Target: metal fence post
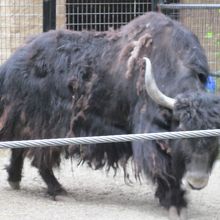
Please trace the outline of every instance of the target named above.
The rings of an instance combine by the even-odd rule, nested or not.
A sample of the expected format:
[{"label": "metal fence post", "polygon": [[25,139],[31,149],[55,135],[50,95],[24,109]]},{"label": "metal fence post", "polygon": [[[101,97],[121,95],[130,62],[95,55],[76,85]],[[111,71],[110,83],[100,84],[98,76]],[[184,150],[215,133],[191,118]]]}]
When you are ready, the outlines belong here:
[{"label": "metal fence post", "polygon": [[56,0],[44,0],[43,3],[43,31],[45,32],[51,29],[55,29],[56,27]]}]

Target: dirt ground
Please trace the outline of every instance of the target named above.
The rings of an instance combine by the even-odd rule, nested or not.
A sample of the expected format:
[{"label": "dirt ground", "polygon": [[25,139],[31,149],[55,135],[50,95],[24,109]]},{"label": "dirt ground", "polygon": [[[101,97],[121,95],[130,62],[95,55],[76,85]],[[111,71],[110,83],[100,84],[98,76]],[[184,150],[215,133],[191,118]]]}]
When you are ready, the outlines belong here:
[{"label": "dirt ground", "polygon": [[[66,160],[61,166],[61,170],[56,172],[56,176],[68,192],[68,196],[58,198],[59,201],[51,201],[45,194],[46,188],[35,168],[30,167],[28,160],[25,161],[25,166],[21,186],[21,190],[15,191],[10,188],[6,180],[6,172],[3,167],[8,163],[8,152],[0,150],[0,220],[71,220],[137,220],[167,220],[167,211],[159,206],[158,202],[154,197],[154,186],[149,182],[140,185],[137,181],[131,186],[125,185],[123,178],[123,172],[119,171],[115,179],[112,172],[107,175],[104,170],[93,171],[86,166],[76,167],[76,163],[71,164],[70,160]],[[220,220],[220,162],[217,162],[214,169],[208,186],[201,191],[192,191],[188,193],[189,202],[188,219],[197,220]]]}]

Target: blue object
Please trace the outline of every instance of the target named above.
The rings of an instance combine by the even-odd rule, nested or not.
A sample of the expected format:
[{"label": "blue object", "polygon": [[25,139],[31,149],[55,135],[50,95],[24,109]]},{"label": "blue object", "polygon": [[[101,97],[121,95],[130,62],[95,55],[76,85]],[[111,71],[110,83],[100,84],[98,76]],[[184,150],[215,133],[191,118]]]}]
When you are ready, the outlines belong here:
[{"label": "blue object", "polygon": [[208,78],[205,86],[207,91],[213,93],[215,93],[216,89],[216,82],[215,77],[211,76],[208,76]]}]

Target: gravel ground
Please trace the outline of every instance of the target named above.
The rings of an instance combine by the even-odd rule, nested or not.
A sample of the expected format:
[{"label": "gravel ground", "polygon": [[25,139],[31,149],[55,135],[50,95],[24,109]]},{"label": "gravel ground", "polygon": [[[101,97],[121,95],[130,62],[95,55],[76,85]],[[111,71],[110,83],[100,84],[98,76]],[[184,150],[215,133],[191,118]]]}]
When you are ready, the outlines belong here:
[{"label": "gravel ground", "polygon": [[[68,192],[68,196],[58,198],[58,201],[51,201],[45,194],[46,188],[35,168],[30,167],[28,160],[25,161],[25,164],[21,186],[21,190],[17,191],[10,189],[6,180],[6,172],[4,168],[8,161],[8,152],[4,151],[0,151],[0,188],[1,192],[0,201],[0,220],[64,220],[124,220],[122,219],[131,220],[167,220],[167,213],[163,208],[159,206],[158,202],[154,197],[154,187],[149,183],[140,184],[136,182],[131,186],[124,185],[123,172],[119,171],[117,176],[114,178],[112,173],[106,174],[104,170],[94,171],[84,166],[78,168],[74,162],[71,166],[70,160],[66,160],[62,165],[60,170],[56,172],[56,176]],[[189,202],[188,218],[194,220],[220,220],[220,162],[217,162],[207,187],[201,191],[192,191],[188,193]]]}]

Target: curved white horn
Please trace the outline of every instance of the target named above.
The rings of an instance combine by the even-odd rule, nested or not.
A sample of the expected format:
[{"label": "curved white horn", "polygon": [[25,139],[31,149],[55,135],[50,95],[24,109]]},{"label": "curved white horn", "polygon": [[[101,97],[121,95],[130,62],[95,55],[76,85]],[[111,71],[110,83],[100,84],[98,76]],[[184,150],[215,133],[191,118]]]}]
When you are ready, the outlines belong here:
[{"label": "curved white horn", "polygon": [[175,99],[169,97],[163,94],[159,89],[156,84],[155,80],[153,76],[152,70],[151,63],[150,59],[146,57],[142,58],[146,61],[145,78],[145,84],[147,92],[152,99],[158,104],[168,108],[172,110],[174,108],[175,100]]}]

